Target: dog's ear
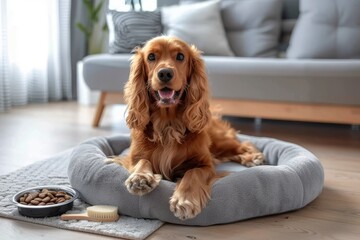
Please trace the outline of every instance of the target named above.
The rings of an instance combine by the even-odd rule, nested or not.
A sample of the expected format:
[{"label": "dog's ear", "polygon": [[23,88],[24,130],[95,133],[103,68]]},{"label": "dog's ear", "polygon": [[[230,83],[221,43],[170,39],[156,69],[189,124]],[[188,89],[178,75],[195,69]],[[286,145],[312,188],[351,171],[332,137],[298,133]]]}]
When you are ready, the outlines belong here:
[{"label": "dog's ear", "polygon": [[125,86],[124,91],[124,96],[125,100],[128,105],[128,114],[126,120],[127,124],[131,129],[135,129],[144,130],[150,119],[149,112],[149,98],[146,85],[147,77],[143,55],[140,47],[138,47],[133,50],[134,54],[131,61],[130,73],[128,81]]},{"label": "dog's ear", "polygon": [[201,132],[207,126],[210,121],[211,117],[209,106],[209,90],[207,76],[205,70],[205,66],[203,61],[201,57],[201,53],[195,46],[191,46],[191,51],[189,63],[188,80],[188,87],[187,87],[185,103],[186,108],[183,117],[184,122],[187,124],[187,128],[192,132]]}]

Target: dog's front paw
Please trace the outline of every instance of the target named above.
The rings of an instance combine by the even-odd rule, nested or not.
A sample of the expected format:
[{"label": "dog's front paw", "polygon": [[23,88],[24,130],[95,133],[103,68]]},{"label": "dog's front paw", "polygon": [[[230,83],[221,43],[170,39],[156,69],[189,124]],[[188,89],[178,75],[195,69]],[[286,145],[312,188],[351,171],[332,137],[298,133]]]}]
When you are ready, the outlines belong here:
[{"label": "dog's front paw", "polygon": [[137,195],[141,196],[150,192],[157,186],[158,186],[162,178],[160,174],[144,173],[132,173],[125,182],[125,184],[129,192],[135,195]]},{"label": "dog's front paw", "polygon": [[170,209],[174,214],[177,217],[182,220],[190,219],[193,218],[200,213],[203,207],[200,205],[200,201],[195,201],[195,199],[190,200],[184,196],[175,196],[173,195],[170,199]]}]

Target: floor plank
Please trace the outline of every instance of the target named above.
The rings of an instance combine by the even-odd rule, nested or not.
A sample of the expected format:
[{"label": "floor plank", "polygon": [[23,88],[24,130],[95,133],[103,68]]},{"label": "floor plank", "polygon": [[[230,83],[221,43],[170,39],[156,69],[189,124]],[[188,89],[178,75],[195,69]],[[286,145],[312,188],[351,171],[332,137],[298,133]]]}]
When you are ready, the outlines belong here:
[{"label": "floor plank", "polygon": [[[359,239],[360,231],[360,131],[351,129],[351,126],[277,121],[262,121],[261,125],[250,119],[243,119],[231,117],[226,117],[234,127],[249,135],[272,137],[296,143],[312,151],[321,161],[324,167],[325,175],[325,186],[323,191],[317,199],[304,208],[297,211],[228,224],[208,227],[190,227],[166,224],[147,239],[181,239],[185,240],[198,239],[289,239],[293,240],[302,239]],[[124,118],[125,106],[117,106],[107,108],[99,128],[92,128],[91,124],[95,108],[91,107],[81,106],[74,102],[66,103],[36,104],[26,107],[16,108],[7,113],[0,113],[0,175],[5,174],[59,152],[75,145],[90,137],[115,135],[124,132],[128,132]],[[97,235],[64,230],[7,219],[0,218],[0,225],[1,239],[73,239],[77,238],[96,239],[115,239]]]}]

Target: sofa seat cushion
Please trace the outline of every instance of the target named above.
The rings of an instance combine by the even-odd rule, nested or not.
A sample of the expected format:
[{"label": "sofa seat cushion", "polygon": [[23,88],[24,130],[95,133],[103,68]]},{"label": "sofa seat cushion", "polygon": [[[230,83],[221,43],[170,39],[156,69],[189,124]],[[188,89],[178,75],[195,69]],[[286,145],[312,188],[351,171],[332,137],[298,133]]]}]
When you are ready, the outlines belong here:
[{"label": "sofa seat cushion", "polygon": [[130,62],[131,54],[98,54],[94,55],[89,55],[83,59],[83,75],[85,82],[91,90],[102,91],[118,92],[122,92],[125,84],[128,80],[130,68]]},{"label": "sofa seat cushion", "polygon": [[269,165],[255,167],[251,168],[227,166],[233,173],[216,181],[213,186],[211,199],[201,213],[193,219],[184,221],[180,220],[173,215],[169,208],[169,199],[173,193],[176,183],[161,179],[159,186],[150,193],[140,197],[129,193],[124,183],[129,175],[127,170],[116,164],[107,164],[103,161],[109,156],[121,154],[130,144],[130,138],[126,134],[107,138],[99,137],[86,141],[75,148],[70,158],[68,174],[71,185],[80,193],[82,199],[92,205],[104,204],[118,206],[121,214],[127,215],[138,218],[158,219],[167,222],[186,225],[209,225],[227,223],[262,216],[295,210],[305,206],[316,198],[322,191],[324,180],[324,175],[321,163],[312,153],[297,145],[269,138],[260,138],[242,135],[237,136],[242,140],[250,140],[264,153]]},{"label": "sofa seat cushion", "polygon": [[300,16],[291,38],[289,49],[287,54],[289,58],[329,58],[333,59],[340,58],[360,58],[360,1],[356,0],[315,0],[300,0]]},{"label": "sofa seat cushion", "polygon": [[[232,99],[244,99],[278,101],[310,103],[343,104],[360,105],[360,95],[357,90],[360,89],[360,60],[320,60],[306,59],[298,60],[286,59],[264,58],[255,59],[250,58],[203,56],[206,66],[211,89],[212,96],[217,98]],[[83,75],[86,83],[93,90],[122,92],[124,86],[128,79],[129,73],[130,54],[119,54],[115,55],[107,54],[102,54],[98,55],[90,55],[84,59]]]},{"label": "sofa seat cushion", "polygon": [[336,60],[304,59],[300,60],[284,59],[267,59],[215,57],[205,57],[208,77],[211,89],[212,96],[216,98],[231,99],[243,99],[273,101],[296,102],[318,104],[329,104],[360,105],[360,96],[359,92],[360,86],[360,60]]}]

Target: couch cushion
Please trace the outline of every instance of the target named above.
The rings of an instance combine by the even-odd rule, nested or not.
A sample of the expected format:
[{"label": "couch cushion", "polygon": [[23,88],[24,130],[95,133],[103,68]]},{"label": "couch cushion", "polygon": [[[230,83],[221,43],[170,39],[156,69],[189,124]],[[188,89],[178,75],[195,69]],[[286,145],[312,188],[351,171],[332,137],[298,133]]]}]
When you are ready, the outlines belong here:
[{"label": "couch cushion", "polygon": [[251,0],[231,1],[227,0],[222,2],[222,16],[229,43],[236,56],[251,57],[276,57],[281,24],[281,18],[282,0]]},{"label": "couch cushion", "polygon": [[360,58],[360,0],[330,0],[301,0],[300,5],[300,16],[291,38],[290,44],[287,55],[290,58]]},{"label": "couch cushion", "polygon": [[189,5],[177,5],[168,7],[164,7],[161,9],[162,23],[164,27],[164,32],[166,35],[179,37],[190,44],[193,44],[207,55],[213,55],[232,56],[234,55],[229,46],[224,30],[220,13],[220,6],[218,1],[208,1],[206,2],[197,3]]},{"label": "couch cushion", "polygon": [[130,53],[133,48],[139,45],[141,45],[148,40],[154,37],[161,35],[162,28],[160,19],[161,15],[159,11],[155,12],[120,12],[112,10],[108,12],[107,18],[107,22],[109,30],[109,53]]},{"label": "couch cushion", "polygon": [[83,59],[83,76],[86,83],[91,90],[117,92],[122,92],[125,84],[128,80],[130,67],[130,62],[131,54],[98,54],[96,55],[89,55]]},{"label": "couch cushion", "polygon": [[[229,99],[244,99],[278,101],[313,103],[342,104],[360,105],[360,96],[358,89],[360,89],[360,60],[328,60],[310,59],[294,60],[290,59],[252,58],[208,56],[203,56],[205,62],[212,95],[213,97]],[[99,55],[90,55],[84,59],[83,75],[86,83],[92,90],[111,91],[118,91],[122,92],[129,75],[130,54],[101,54]]]},{"label": "couch cushion", "polygon": [[352,60],[303,59],[299,60],[297,59],[241,58],[219,57],[209,57],[204,57],[211,91],[213,97],[225,99],[241,99],[275,101],[294,102],[318,104],[341,104],[360,105],[360,96],[359,92],[360,86],[360,60]]},{"label": "couch cushion", "polygon": [[[283,0],[282,13],[282,17],[284,20],[291,19],[297,19],[299,15],[299,0]],[[183,4],[198,2],[206,1],[208,0],[158,0],[158,6],[167,6],[172,5],[180,3],[179,2]],[[224,1],[235,1],[233,0],[221,0]],[[239,0],[235,0],[237,1]]]},{"label": "couch cushion", "polygon": [[[281,24],[282,4],[282,0],[221,0],[221,15],[229,44],[236,56],[251,57],[276,57]],[[188,4],[200,0],[181,0],[181,4]]]}]

